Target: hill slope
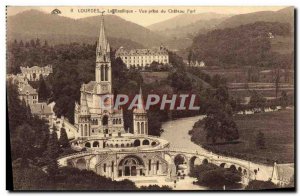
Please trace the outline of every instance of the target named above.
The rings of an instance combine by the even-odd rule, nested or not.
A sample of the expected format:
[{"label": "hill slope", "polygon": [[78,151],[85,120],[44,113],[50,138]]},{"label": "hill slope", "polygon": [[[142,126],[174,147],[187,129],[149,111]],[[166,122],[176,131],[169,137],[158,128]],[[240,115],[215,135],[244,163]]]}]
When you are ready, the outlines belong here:
[{"label": "hill slope", "polygon": [[[99,33],[100,18],[98,16],[75,20],[70,18],[57,15],[48,14],[35,10],[29,10],[7,18],[7,30],[8,40],[19,39],[36,39],[34,38],[46,39],[51,43],[62,43],[77,42],[94,43]],[[105,18],[105,25],[108,37],[112,39],[116,37],[115,42],[132,45],[135,47],[139,47],[142,45],[149,46],[158,46],[164,37],[158,35],[143,27],[125,20],[113,15],[107,15]]]},{"label": "hill slope", "polygon": [[292,7],[288,7],[277,11],[264,11],[237,15],[230,17],[218,25],[217,28],[227,28],[236,27],[245,24],[253,23],[258,21],[273,22],[277,22],[293,24],[295,22],[293,21],[294,15],[294,8]]},{"label": "hill slope", "polygon": [[[271,41],[279,37],[291,37],[291,28],[288,23],[268,22],[257,22],[250,24],[243,25],[233,28],[228,28],[211,31],[206,34],[200,34],[194,38],[191,50],[190,60],[204,60],[208,66],[222,66],[226,67],[233,66],[265,66],[267,67],[279,65],[292,65],[292,54],[280,55],[272,49]],[[275,37],[270,37],[269,33],[271,33]]]},{"label": "hill slope", "polygon": [[224,17],[228,17],[228,15],[212,13],[202,13],[200,14],[185,14],[179,15],[167,20],[157,23],[148,26],[149,29],[153,31],[163,31],[181,27],[189,25],[198,21],[205,21],[213,19],[223,18]]}]

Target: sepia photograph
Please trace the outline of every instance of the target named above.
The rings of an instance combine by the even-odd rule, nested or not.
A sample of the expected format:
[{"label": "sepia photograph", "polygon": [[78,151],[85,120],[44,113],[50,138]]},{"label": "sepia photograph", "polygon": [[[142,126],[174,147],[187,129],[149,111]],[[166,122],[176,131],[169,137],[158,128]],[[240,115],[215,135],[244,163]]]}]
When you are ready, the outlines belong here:
[{"label": "sepia photograph", "polygon": [[295,8],[290,6],[14,6],[6,5],[6,154],[7,160],[6,171],[7,191],[168,191],[296,191],[295,165],[296,160],[295,91]]}]

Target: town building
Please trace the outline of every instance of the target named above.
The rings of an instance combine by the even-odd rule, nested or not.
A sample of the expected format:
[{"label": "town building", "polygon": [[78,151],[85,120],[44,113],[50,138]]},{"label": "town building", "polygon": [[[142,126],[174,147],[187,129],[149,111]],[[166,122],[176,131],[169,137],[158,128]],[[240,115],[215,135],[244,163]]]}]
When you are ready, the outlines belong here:
[{"label": "town building", "polygon": [[23,88],[19,88],[19,98],[20,100],[24,100],[27,105],[30,105],[38,103],[38,95],[37,90],[32,87],[31,85],[27,84],[28,85],[24,85]]},{"label": "town building", "polygon": [[168,64],[169,64],[169,57],[167,49],[163,46],[158,47],[160,48],[146,49],[134,49],[128,50],[122,47],[121,47],[117,50],[115,55],[117,59],[119,56],[125,64],[126,64],[127,68],[132,68],[145,67],[150,65],[151,63],[156,62],[163,65]]},{"label": "town building", "polygon": [[49,76],[50,73],[53,73],[52,65],[46,65],[48,66],[41,67],[37,66],[29,67],[20,67],[22,75],[30,81],[39,81],[42,77],[46,78],[45,77]]},{"label": "town building", "polygon": [[196,59],[196,61],[190,61],[189,66],[194,67],[205,67],[205,65],[204,61],[200,61],[199,63]]},{"label": "town building", "polygon": [[31,112],[34,116],[35,115],[39,116],[39,118],[47,120],[50,122],[51,118],[54,113],[51,106],[49,104],[48,106],[46,102],[42,102],[38,103],[32,104],[29,105],[31,110]]}]

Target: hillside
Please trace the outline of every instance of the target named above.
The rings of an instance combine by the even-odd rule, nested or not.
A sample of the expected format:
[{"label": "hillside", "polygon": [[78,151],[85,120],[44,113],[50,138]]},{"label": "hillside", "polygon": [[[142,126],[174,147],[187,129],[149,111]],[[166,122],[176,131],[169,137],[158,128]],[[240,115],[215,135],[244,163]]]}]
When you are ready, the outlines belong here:
[{"label": "hillside", "polygon": [[[85,18],[77,20],[57,15],[47,14],[43,12],[35,10],[29,10],[7,18],[7,33],[9,41],[16,39],[20,40],[21,39],[26,40],[39,38],[43,41],[45,39],[54,44],[63,43],[77,42],[94,43],[98,35],[100,20],[99,16]],[[141,47],[142,45],[150,47],[153,46],[158,46],[161,42],[163,38],[160,36],[143,27],[125,20],[117,16],[111,15],[107,15],[105,18],[105,25],[108,37],[114,40],[115,45],[129,45],[132,47]]]},{"label": "hillside", "polygon": [[[258,22],[250,24],[242,25],[234,28],[230,28],[214,30],[206,34],[200,34],[194,38],[191,49],[190,60],[204,60],[208,66],[220,66],[224,67],[239,66],[262,66],[267,67],[279,65],[291,65],[293,57],[291,53],[282,55],[272,49],[271,42],[278,37],[291,37],[291,27],[289,23],[267,22]],[[274,37],[269,37],[270,32]]]},{"label": "hillside", "polygon": [[192,24],[199,21],[207,21],[213,19],[218,19],[226,17],[228,17],[228,15],[212,13],[203,13],[199,14],[183,14],[179,15],[167,20],[147,26],[149,27],[147,28],[153,31],[159,31],[157,32],[174,29]]},{"label": "hillside", "polygon": [[256,12],[245,14],[243,14],[232,16],[225,20],[216,27],[220,29],[225,28],[236,27],[245,24],[253,23],[258,21],[273,22],[277,22],[293,24],[294,22],[293,17],[294,19],[294,8],[292,7],[288,7],[277,11],[266,11]]},{"label": "hillside", "polygon": [[[108,15],[106,16],[105,17],[105,27],[108,35],[112,37],[129,39],[138,43],[140,43],[148,47],[155,46],[159,46],[164,39],[165,38],[153,32],[148,29],[134,23],[125,20],[117,16],[113,15]],[[97,29],[96,34],[97,33],[100,26],[100,16],[92,16],[94,17],[90,17],[79,19],[78,22],[88,24],[92,26],[96,31]]]}]

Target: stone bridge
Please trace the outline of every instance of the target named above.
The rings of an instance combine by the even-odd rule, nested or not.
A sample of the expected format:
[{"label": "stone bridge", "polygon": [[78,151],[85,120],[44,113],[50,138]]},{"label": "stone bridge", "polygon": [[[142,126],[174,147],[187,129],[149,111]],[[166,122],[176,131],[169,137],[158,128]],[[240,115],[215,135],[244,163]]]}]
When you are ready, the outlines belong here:
[{"label": "stone bridge", "polygon": [[[179,157],[184,160],[182,166],[184,166],[183,173],[187,175],[189,174],[191,170],[195,165],[199,165],[203,163],[212,163],[224,168],[231,168],[239,171],[242,175],[242,183],[247,184],[249,180],[256,179],[257,168],[251,165],[251,163],[245,164],[247,162],[220,156],[215,156],[209,153],[205,154],[201,154],[195,151],[181,149],[165,148],[152,150],[150,149],[146,150],[134,149],[127,150],[113,150],[109,149],[91,150],[76,153],[60,157],[58,160],[60,166],[70,166],[82,169],[92,170],[98,174],[114,179],[125,176],[137,176],[141,175],[146,176],[154,176],[156,175],[169,177],[171,178],[177,175],[177,171],[175,165],[175,159]],[[134,166],[130,165],[130,168],[126,165],[129,160]]]}]

